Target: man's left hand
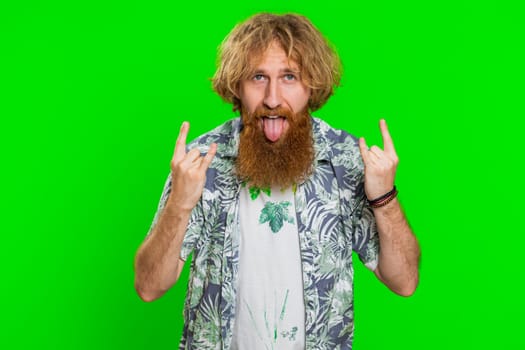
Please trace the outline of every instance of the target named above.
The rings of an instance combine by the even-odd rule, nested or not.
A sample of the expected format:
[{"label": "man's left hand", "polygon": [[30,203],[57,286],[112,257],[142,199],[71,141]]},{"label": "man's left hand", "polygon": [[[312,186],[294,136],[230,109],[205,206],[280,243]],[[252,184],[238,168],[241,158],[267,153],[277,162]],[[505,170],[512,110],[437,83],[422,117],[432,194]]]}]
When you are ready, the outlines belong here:
[{"label": "man's left hand", "polygon": [[369,149],[363,136],[359,140],[359,145],[360,151],[365,167],[365,192],[368,199],[372,200],[377,198],[392,190],[394,183],[395,175],[397,167],[399,161],[390,135],[385,120],[381,119],[379,123],[383,141],[383,149],[373,145]]}]

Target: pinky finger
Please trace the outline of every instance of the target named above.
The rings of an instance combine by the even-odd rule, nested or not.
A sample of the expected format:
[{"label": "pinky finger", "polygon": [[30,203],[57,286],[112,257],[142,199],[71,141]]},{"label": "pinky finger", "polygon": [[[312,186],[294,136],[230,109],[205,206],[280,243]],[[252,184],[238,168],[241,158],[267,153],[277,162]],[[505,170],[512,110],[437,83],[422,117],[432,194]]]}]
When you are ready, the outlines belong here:
[{"label": "pinky finger", "polygon": [[368,151],[369,153],[368,147],[364,138],[362,137],[360,138],[359,139],[359,147],[361,155],[365,164],[369,161],[369,156]]}]

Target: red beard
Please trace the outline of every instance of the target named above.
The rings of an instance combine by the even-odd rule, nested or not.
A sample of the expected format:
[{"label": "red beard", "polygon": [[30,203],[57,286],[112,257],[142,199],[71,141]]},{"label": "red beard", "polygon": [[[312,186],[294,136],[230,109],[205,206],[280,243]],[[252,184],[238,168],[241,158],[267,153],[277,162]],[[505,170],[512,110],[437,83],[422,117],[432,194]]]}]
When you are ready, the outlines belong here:
[{"label": "red beard", "polygon": [[[243,123],[243,129],[240,135],[240,141],[236,169],[237,174],[242,181],[246,181],[251,186],[255,186],[260,188],[279,187],[283,189],[304,181],[311,174],[314,154],[311,119],[306,109],[296,114],[287,109],[280,108],[271,110],[261,107],[252,114],[242,108],[241,112]],[[279,116],[286,119],[289,128],[281,134],[275,142],[268,139],[266,134],[275,135],[275,132],[263,131],[266,116]],[[283,121],[278,121],[278,125]]]}]

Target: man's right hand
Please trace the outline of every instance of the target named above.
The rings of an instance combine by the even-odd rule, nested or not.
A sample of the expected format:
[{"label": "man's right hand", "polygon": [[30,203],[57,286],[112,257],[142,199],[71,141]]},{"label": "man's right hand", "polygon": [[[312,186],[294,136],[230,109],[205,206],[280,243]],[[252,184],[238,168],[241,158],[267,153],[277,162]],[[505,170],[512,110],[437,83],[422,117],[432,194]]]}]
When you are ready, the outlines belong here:
[{"label": "man's right hand", "polygon": [[190,211],[195,207],[202,193],[206,178],[206,172],[217,150],[217,146],[215,143],[211,144],[207,154],[203,157],[198,149],[193,149],[186,154],[186,142],[189,126],[189,122],[183,122],[177,140],[173,156],[170,164],[172,180],[171,187],[171,192],[168,201],[169,205],[179,210]]}]

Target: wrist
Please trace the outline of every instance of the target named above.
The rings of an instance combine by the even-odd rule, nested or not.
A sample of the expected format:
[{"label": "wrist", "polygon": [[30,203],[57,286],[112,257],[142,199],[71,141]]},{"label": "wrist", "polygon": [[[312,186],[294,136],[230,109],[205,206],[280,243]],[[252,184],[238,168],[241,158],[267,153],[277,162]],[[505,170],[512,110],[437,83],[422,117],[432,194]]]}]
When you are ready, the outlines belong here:
[{"label": "wrist", "polygon": [[395,186],[393,186],[393,188],[389,191],[378,197],[373,199],[368,199],[368,205],[372,208],[379,208],[388,205],[397,196],[398,192]]},{"label": "wrist", "polygon": [[188,217],[190,216],[194,206],[190,206],[179,201],[173,198],[169,197],[164,208],[164,212],[168,215],[173,217],[174,216],[183,218]]},{"label": "wrist", "polygon": [[395,197],[387,203],[381,206],[377,207],[371,207],[371,208],[375,214],[376,215],[381,214],[388,215],[392,212],[396,211],[396,208],[400,208],[400,204],[397,197]]}]

